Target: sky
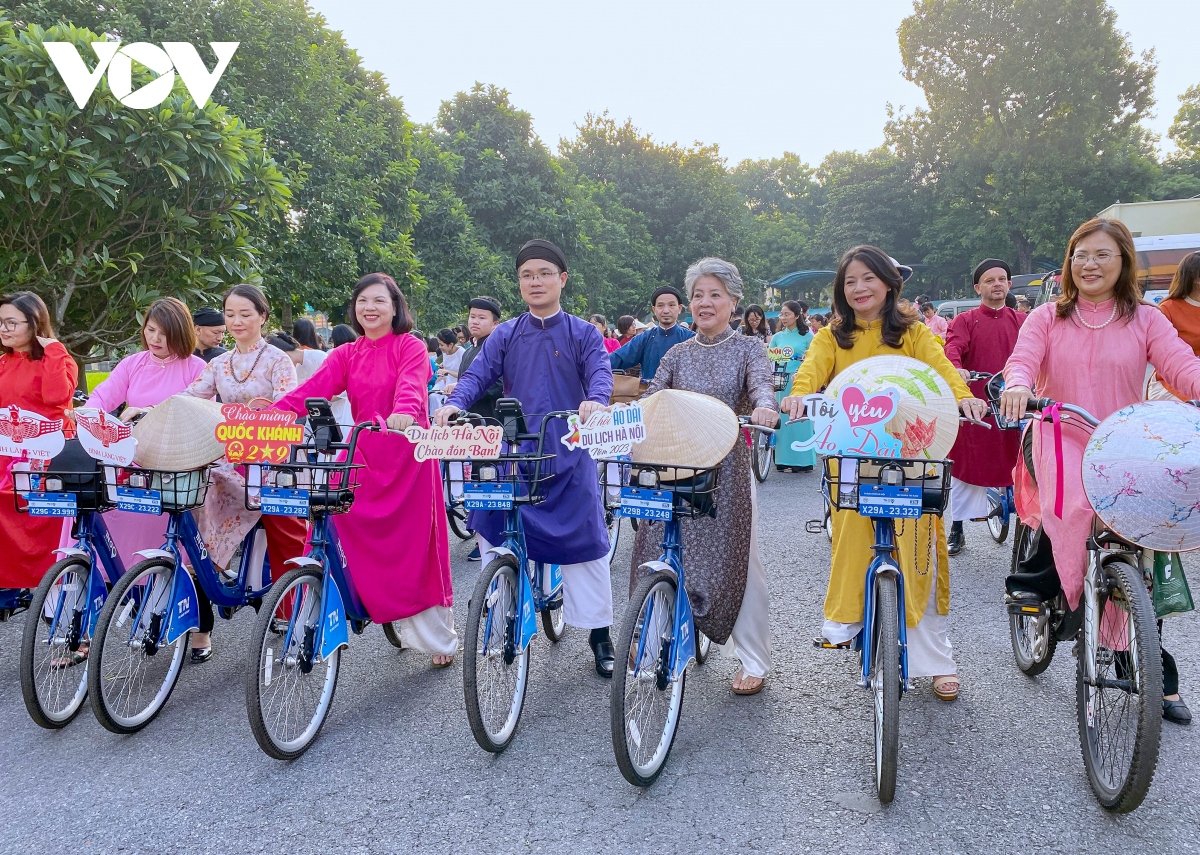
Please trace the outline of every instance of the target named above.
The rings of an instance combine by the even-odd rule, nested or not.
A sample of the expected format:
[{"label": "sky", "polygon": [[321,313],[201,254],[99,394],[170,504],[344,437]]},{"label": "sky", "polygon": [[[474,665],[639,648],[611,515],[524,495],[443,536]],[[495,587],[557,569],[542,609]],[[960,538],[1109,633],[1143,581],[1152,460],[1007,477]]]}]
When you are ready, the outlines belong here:
[{"label": "sky", "polygon": [[[433,122],[441,102],[481,81],[507,89],[514,105],[532,114],[535,131],[552,150],[592,113],[605,112],[622,123],[626,118],[661,142],[716,143],[731,166],[743,159],[770,158],[791,150],[813,166],[834,150],[868,150],[882,144],[888,104],[905,109],[924,104],[921,90],[903,78],[896,33],[901,20],[912,11],[912,0],[741,0],[735,3],[706,0],[609,0],[587,3],[568,0],[421,0],[308,0],[360,55],[368,68],[382,72],[414,122]],[[1135,53],[1154,48],[1158,61],[1156,117],[1146,123],[1171,149],[1166,133],[1178,108],[1178,95],[1200,81],[1200,42],[1194,29],[1196,0],[1111,0],[1119,29],[1128,34]]]}]

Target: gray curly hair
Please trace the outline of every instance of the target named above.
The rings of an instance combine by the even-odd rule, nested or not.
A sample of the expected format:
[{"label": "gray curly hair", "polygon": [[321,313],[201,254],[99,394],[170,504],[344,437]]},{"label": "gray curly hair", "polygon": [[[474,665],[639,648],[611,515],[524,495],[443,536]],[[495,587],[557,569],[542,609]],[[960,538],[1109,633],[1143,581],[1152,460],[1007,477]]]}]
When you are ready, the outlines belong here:
[{"label": "gray curly hair", "polygon": [[705,257],[690,265],[685,274],[685,288],[690,301],[697,280],[704,276],[712,276],[720,280],[728,293],[735,301],[739,301],[744,295],[743,282],[737,267],[731,262],[715,257]]}]

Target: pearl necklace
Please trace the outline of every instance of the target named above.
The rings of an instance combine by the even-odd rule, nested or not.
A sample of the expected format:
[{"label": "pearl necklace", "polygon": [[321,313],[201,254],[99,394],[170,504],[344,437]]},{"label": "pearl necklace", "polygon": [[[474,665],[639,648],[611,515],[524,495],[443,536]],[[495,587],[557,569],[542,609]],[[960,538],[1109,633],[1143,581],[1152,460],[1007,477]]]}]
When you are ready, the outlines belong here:
[{"label": "pearl necklace", "polygon": [[1089,329],[1094,330],[1102,329],[1112,323],[1117,318],[1118,307],[1114,300],[1113,310],[1108,320],[1101,324],[1097,325],[1093,325],[1084,320],[1078,308],[1078,304],[1074,307],[1074,311],[1080,323]]},{"label": "pearl necklace", "polygon": [[690,339],[700,346],[709,348],[718,346],[730,340],[738,333],[731,328],[725,338],[715,339],[710,343],[706,343],[700,340],[700,333]]}]

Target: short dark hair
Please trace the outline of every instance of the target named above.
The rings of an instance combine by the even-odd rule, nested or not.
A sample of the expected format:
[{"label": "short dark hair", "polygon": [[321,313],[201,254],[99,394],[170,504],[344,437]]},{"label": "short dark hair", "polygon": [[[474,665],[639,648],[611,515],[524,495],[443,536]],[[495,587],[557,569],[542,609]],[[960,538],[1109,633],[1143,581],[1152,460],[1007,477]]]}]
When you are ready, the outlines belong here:
[{"label": "short dark hair", "polygon": [[223,310],[229,298],[235,296],[243,298],[251,302],[258,314],[268,318],[270,314],[270,304],[263,290],[256,285],[244,283],[235,285],[226,292],[222,299],[222,306]]},{"label": "short dark hair", "polygon": [[156,300],[150,305],[141,329],[142,345],[149,349],[145,337],[145,327],[152,320],[166,337],[169,351],[183,361],[193,354],[197,346],[195,327],[187,306],[177,298],[168,297]]},{"label": "short dark hair", "polygon": [[457,335],[454,330],[448,328],[444,328],[437,333],[437,339],[444,344],[456,344],[458,340]]},{"label": "short dark hair", "polygon": [[355,341],[358,337],[354,330],[347,324],[338,324],[331,329],[331,343],[336,347]]},{"label": "short dark hair", "polygon": [[425,340],[427,351],[432,354],[436,354],[439,350],[439,339],[435,336],[431,337],[426,337]]},{"label": "short dark hair", "polygon": [[[36,294],[30,291],[18,291],[0,298],[0,306],[11,305],[24,315],[33,332],[30,353],[31,359],[40,360],[44,355],[44,349],[37,338],[53,338],[54,334],[51,324],[49,312],[43,300]],[[12,353],[12,348],[0,346],[3,353]]]},{"label": "short dark hair", "polygon": [[267,338],[268,343],[285,352],[293,352],[298,349],[299,344],[293,336],[283,331],[278,331]]},{"label": "short dark hair", "polygon": [[292,337],[301,346],[316,350],[324,350],[324,344],[317,334],[315,324],[307,318],[300,318],[295,320],[292,331]]},{"label": "short dark hair", "polygon": [[383,273],[376,272],[365,275],[356,284],[352,292],[350,303],[351,324],[356,333],[364,335],[365,331],[357,319],[355,304],[362,292],[376,284],[383,285],[391,297],[395,312],[392,322],[392,331],[396,334],[406,334],[412,330],[413,322],[404,296],[393,278]]},{"label": "short dark hair", "polygon": [[620,335],[624,335],[627,334],[636,322],[636,318],[630,315],[620,316],[617,322],[617,329]]}]

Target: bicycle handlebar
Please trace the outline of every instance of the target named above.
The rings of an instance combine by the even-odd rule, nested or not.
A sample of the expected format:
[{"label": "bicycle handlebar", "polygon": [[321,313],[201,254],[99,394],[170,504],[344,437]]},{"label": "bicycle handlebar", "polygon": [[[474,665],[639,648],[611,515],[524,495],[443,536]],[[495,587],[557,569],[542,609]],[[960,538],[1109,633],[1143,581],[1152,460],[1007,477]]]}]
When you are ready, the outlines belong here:
[{"label": "bicycle handlebar", "polygon": [[1072,404],[1057,402],[1049,398],[1030,398],[1026,405],[1028,410],[1039,413],[1039,417],[1043,420],[1049,418],[1041,413],[1055,404],[1059,404],[1061,411],[1075,415],[1093,428],[1100,424],[1100,420],[1084,409]]}]

